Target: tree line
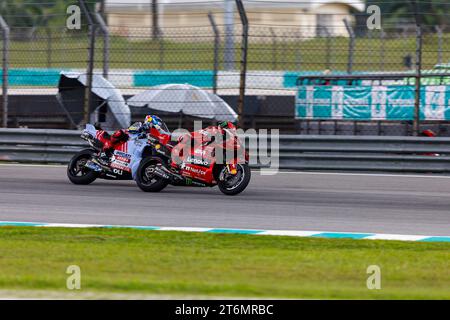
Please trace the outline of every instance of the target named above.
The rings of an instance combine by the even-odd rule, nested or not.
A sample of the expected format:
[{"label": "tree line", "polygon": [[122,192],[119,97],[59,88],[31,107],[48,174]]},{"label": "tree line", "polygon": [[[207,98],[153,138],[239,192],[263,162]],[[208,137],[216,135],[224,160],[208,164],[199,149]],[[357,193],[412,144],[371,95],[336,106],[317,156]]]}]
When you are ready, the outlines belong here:
[{"label": "tree line", "polygon": [[367,6],[372,5],[377,5],[380,7],[382,16],[382,21],[387,24],[391,24],[403,21],[411,21],[415,23],[417,18],[422,25],[429,26],[439,26],[443,27],[447,25],[450,17],[450,0],[418,0],[414,1],[408,0],[386,0],[382,1],[378,0],[366,0]]},{"label": "tree line", "polygon": [[[67,18],[67,7],[73,4],[78,4],[78,0],[1,0],[0,7],[0,15],[2,15],[8,24],[13,27],[44,27],[56,25],[65,25],[65,21]],[[95,4],[95,0],[87,0],[88,5],[93,8]]]}]

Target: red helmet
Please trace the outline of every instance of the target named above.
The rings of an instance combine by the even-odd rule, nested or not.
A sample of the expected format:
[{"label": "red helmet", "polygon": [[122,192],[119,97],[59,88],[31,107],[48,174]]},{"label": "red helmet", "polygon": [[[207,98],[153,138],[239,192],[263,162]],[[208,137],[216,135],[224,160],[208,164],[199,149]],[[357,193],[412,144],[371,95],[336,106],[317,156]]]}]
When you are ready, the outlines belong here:
[{"label": "red helmet", "polygon": [[422,137],[423,136],[430,137],[436,137],[436,132],[435,134],[432,130],[428,129],[421,132]]}]

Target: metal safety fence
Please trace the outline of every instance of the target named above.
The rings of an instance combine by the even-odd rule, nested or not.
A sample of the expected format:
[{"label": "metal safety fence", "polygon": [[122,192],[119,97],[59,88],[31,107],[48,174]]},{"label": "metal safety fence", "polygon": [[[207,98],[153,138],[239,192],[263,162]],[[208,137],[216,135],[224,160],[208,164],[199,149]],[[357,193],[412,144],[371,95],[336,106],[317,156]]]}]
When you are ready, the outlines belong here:
[{"label": "metal safety fence", "polygon": [[[365,171],[400,172],[450,173],[450,138],[390,137],[355,137],[304,135],[281,135],[275,137],[279,142],[279,150],[269,150],[272,157],[279,155],[279,169],[308,170]],[[67,130],[17,129],[0,129],[0,161],[26,163],[67,163],[74,154],[87,146],[80,138],[80,131]],[[258,149],[250,149],[250,159],[258,153]],[[255,164],[255,168],[262,166]]]},{"label": "metal safety fence", "polygon": [[[245,0],[164,2],[160,1],[99,1],[87,0],[71,1],[59,0],[43,4],[44,11],[33,1],[22,3],[6,0],[0,8],[3,50],[3,91],[2,112],[3,126],[27,126],[44,127],[65,115],[59,108],[47,107],[54,102],[61,70],[78,72],[103,75],[126,97],[169,83],[187,83],[216,93],[227,100],[240,116],[240,124],[244,127],[271,128],[278,125],[284,133],[299,133],[299,122],[295,120],[295,97],[298,91],[296,84],[297,78],[309,75],[345,75],[363,73],[413,72],[420,78],[423,72],[439,68],[447,71],[450,58],[450,30],[448,26],[449,7],[445,2],[438,8],[410,1],[402,2],[399,13],[389,6],[395,1],[371,1],[381,7],[382,23],[375,28],[369,28],[367,22],[369,16],[365,2],[357,0],[351,2],[307,1],[277,1]],[[388,123],[390,134],[405,135],[419,133],[420,129],[404,130],[405,122]],[[16,96],[34,100],[32,108],[22,108],[23,101]],[[349,121],[334,119],[341,128],[347,126]],[[366,130],[344,131],[348,134],[365,134]],[[84,102],[86,106],[90,103],[91,95],[86,95]],[[26,118],[42,119],[31,124]],[[449,136],[450,132],[443,130],[439,134]],[[87,122],[87,106],[83,112]],[[75,14],[80,16],[79,26]],[[305,134],[318,133],[310,130]]]}]

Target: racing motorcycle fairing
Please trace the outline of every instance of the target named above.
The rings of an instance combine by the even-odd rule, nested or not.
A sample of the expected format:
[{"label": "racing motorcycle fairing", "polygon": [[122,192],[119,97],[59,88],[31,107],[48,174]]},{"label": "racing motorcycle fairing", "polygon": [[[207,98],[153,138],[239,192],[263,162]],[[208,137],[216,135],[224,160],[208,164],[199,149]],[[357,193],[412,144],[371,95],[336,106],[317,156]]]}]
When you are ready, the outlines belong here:
[{"label": "racing motorcycle fairing", "polygon": [[[128,135],[128,139],[120,142],[114,146],[114,150],[110,161],[109,168],[105,168],[91,161],[86,164],[87,167],[100,173],[102,178],[116,180],[133,180],[133,174],[137,169],[142,158],[143,151],[147,147],[146,138],[140,134],[126,130]],[[92,124],[87,124],[86,128],[83,132],[83,135],[90,135],[93,139],[87,139],[93,148],[100,152],[104,144],[108,143],[108,142],[111,137],[105,130],[97,130]],[[93,145],[93,141],[98,141],[99,145]]]},{"label": "racing motorcycle fairing", "polygon": [[[246,163],[248,160],[248,156],[242,146],[234,128],[227,129],[211,126],[204,129],[187,134],[179,139],[178,144],[173,147],[171,162],[171,167],[178,170],[181,175],[187,178],[212,186],[217,185],[218,171],[221,167],[230,165],[233,167],[239,163]],[[231,153],[233,156],[228,160],[226,155]],[[220,136],[220,139],[215,138]],[[220,159],[217,157],[221,155]]]},{"label": "racing motorcycle fairing", "polygon": [[[113,145],[114,149],[108,168],[103,168],[96,163],[88,162],[86,166],[91,169],[102,173],[102,178],[108,179],[127,180],[135,179],[141,160],[150,155],[157,155],[166,160],[166,172],[160,174],[166,176],[174,173],[187,179],[176,179],[172,182],[188,185],[211,186],[216,186],[220,168],[227,166],[229,173],[233,171],[237,163],[247,163],[248,156],[241,144],[234,127],[225,128],[214,126],[188,133],[180,138],[176,144],[172,146],[170,133],[151,127],[148,135],[140,133],[132,127],[139,127],[138,123],[125,130],[127,134],[127,139]],[[89,123],[82,134],[91,136],[102,145],[95,146],[100,152],[103,145],[110,143],[111,136],[105,130],[98,130]],[[228,159],[226,157],[231,151],[232,157]]]},{"label": "racing motorcycle fairing", "polygon": [[217,185],[221,192],[227,195],[236,195],[244,191],[250,182],[251,172],[248,162],[248,155],[238,137],[234,127],[221,124],[186,134],[179,139],[177,143],[172,143],[170,133],[164,130],[164,125],[154,124],[155,130],[146,123],[138,123],[135,127],[117,131],[112,135],[89,124],[82,134],[82,138],[90,143],[91,148],[80,151],[73,156],[68,165],[67,172],[68,177],[71,182],[78,185],[86,185],[94,182],[97,178],[121,180],[133,179],[141,190],[145,192],[158,192],[164,189],[167,185],[192,186],[204,187]]}]

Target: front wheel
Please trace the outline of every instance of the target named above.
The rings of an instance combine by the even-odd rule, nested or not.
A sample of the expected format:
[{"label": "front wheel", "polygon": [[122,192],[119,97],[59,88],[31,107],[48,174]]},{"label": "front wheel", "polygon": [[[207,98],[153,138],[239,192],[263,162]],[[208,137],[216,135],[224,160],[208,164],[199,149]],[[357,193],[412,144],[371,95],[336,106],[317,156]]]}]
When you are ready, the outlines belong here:
[{"label": "front wheel", "polygon": [[149,157],[142,160],[138,168],[136,175],[136,182],[138,186],[142,191],[147,192],[158,192],[164,189],[168,185],[169,181],[160,177],[156,176],[154,173],[156,166],[160,165],[164,165],[163,160],[157,157]]},{"label": "front wheel", "polygon": [[98,174],[90,169],[85,167],[86,162],[92,158],[94,151],[90,149],[87,149],[80,152],[73,156],[68,165],[67,171],[67,175],[69,179],[73,184],[80,185],[87,185],[93,182],[98,178]]},{"label": "front wheel", "polygon": [[251,175],[251,170],[247,164],[236,164],[237,174],[232,174],[228,173],[226,165],[223,167],[220,175],[224,179],[218,181],[218,186],[221,192],[227,195],[236,195],[240,193],[245,190],[248,185],[250,181]]}]

